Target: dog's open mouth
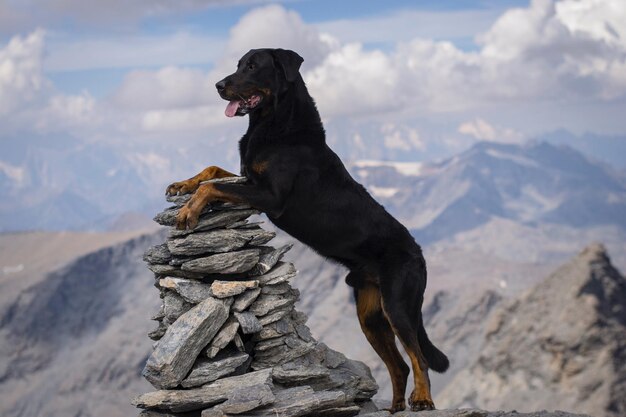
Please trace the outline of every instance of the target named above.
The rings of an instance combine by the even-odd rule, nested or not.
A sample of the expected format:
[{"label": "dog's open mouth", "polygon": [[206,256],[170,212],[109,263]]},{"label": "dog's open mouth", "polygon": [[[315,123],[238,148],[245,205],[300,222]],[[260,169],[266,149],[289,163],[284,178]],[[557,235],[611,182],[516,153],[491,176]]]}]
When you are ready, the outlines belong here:
[{"label": "dog's open mouth", "polygon": [[243,115],[247,114],[250,110],[254,109],[262,100],[262,95],[252,95],[246,99],[240,96],[240,99],[231,100],[228,104],[225,111],[225,115],[228,117],[233,117],[237,115]]}]

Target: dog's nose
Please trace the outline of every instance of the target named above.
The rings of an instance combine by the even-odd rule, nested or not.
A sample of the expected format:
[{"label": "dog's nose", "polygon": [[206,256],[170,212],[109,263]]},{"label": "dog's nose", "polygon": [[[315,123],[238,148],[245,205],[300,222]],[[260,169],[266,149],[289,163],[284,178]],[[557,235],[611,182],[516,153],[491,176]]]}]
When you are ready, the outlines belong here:
[{"label": "dog's nose", "polygon": [[215,86],[216,86],[217,90],[220,92],[224,90],[226,86],[226,84],[225,80],[220,80],[222,81],[217,82]]}]

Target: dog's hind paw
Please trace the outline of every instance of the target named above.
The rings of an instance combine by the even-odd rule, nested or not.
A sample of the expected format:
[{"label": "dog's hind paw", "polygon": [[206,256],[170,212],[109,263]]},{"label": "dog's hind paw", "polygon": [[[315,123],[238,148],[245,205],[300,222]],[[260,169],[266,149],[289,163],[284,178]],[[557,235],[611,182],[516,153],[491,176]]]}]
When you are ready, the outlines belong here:
[{"label": "dog's hind paw", "polygon": [[413,411],[434,410],[435,408],[433,401],[428,399],[417,400],[413,400],[409,399],[409,404],[412,412]]}]

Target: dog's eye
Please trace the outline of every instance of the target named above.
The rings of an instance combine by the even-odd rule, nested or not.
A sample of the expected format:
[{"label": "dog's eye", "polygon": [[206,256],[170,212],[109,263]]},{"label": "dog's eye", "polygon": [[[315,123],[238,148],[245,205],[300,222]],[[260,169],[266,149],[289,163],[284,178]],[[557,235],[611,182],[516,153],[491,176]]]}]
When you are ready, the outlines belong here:
[{"label": "dog's eye", "polygon": [[247,69],[250,70],[254,70],[256,67],[254,63],[248,63],[247,65]]}]

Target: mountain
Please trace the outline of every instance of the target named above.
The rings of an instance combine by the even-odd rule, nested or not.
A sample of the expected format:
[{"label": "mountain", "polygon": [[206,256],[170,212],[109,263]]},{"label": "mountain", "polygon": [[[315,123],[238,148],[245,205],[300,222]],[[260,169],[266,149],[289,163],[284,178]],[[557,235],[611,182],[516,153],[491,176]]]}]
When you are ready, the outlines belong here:
[{"label": "mountain", "polygon": [[136,414],[129,402],[130,395],[149,389],[149,384],[139,377],[150,348],[145,336],[152,326],[149,320],[149,313],[158,309],[158,298],[154,297],[153,276],[144,266],[141,257],[146,247],[162,241],[163,237],[155,234],[140,237],[84,255],[21,292],[0,309],[0,397],[0,415],[8,417],[59,416],[125,416]]},{"label": "mountain", "polygon": [[523,225],[547,223],[578,228],[612,225],[626,231],[626,180],[603,165],[589,160],[572,148],[552,145],[544,142],[531,143],[523,146],[481,142],[461,154],[438,163],[408,163],[361,161],[354,163],[353,170],[357,176],[385,206],[403,220],[421,242],[433,242],[480,226],[495,218],[509,219]]},{"label": "mountain", "polygon": [[121,143],[85,142],[66,136],[45,138],[35,137],[23,142],[19,137],[0,140],[0,181],[5,197],[0,204],[0,231],[41,230],[106,230],[111,226],[115,227],[119,217],[132,213],[140,213],[149,217],[161,208],[162,194],[166,185],[175,179],[189,177],[204,168],[202,159],[227,166],[235,166],[236,145],[229,151],[226,146],[234,145],[223,138],[180,146],[174,142],[164,145],[127,141]]},{"label": "mountain", "polygon": [[523,294],[508,301],[496,309],[484,326],[485,337],[473,362],[453,379],[439,395],[440,403],[443,407],[478,406],[491,409],[505,406],[519,410],[550,409],[558,408],[598,416],[616,417],[626,415],[626,280],[612,264],[604,247],[598,243],[590,246],[543,281]]}]

